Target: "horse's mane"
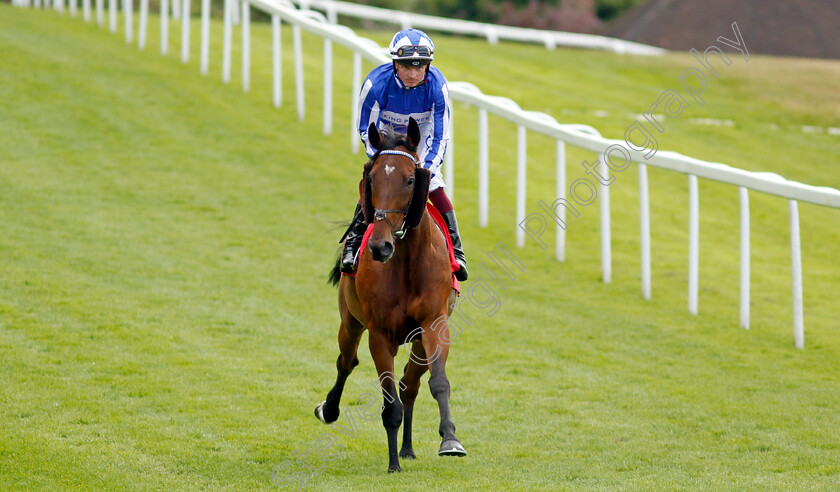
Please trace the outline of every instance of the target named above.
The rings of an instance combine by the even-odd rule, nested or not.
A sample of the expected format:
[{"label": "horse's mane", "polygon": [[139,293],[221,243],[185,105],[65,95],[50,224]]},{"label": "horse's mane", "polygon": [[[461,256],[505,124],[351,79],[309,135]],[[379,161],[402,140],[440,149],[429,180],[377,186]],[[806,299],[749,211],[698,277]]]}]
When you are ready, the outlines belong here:
[{"label": "horse's mane", "polygon": [[387,124],[379,131],[382,138],[378,151],[395,149],[397,147],[402,146],[415,153],[417,149],[415,146],[410,145],[406,139],[407,135],[396,131],[391,124]]}]

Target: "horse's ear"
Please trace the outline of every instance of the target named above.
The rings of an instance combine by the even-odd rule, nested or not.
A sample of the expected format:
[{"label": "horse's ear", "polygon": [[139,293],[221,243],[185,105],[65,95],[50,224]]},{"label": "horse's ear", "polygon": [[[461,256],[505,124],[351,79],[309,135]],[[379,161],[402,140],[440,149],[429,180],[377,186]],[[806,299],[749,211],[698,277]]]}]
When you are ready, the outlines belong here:
[{"label": "horse's ear", "polygon": [[415,179],[414,190],[410,206],[405,219],[408,227],[413,228],[417,226],[422,218],[428,198],[431,175],[429,170],[422,168],[418,168],[415,172]]},{"label": "horse's ear", "polygon": [[365,223],[368,224],[372,223],[374,216],[374,208],[372,204],[372,194],[370,178],[370,170],[371,172],[373,162],[372,161],[365,165],[364,170],[362,184],[362,211],[365,219]]},{"label": "horse's ear", "polygon": [[415,119],[410,116],[409,120],[407,132],[407,142],[411,148],[416,149],[420,142],[421,136],[419,126]]},{"label": "horse's ear", "polygon": [[368,133],[367,133],[369,145],[373,148],[379,150],[381,142],[381,138],[378,130],[375,123],[371,123],[368,129]]}]

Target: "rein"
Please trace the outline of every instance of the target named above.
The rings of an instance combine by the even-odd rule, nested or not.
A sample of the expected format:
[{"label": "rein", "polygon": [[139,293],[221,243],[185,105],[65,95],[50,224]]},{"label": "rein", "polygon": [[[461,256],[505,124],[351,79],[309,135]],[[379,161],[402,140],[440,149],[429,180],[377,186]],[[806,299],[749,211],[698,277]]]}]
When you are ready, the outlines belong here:
[{"label": "rein", "polygon": [[[404,210],[394,209],[380,209],[374,208],[374,220],[385,220],[387,224],[388,224],[393,236],[399,239],[403,239],[407,233],[407,221],[405,220],[414,197],[413,188],[412,189],[412,195],[405,209]],[[421,165],[420,161],[407,152],[396,150],[384,150],[377,153],[376,158],[382,154],[395,155],[399,155],[407,157],[415,163],[415,168],[420,167]],[[403,214],[403,224],[399,231],[395,231],[393,226],[387,217],[386,213],[399,213]],[[416,180],[415,178],[414,186],[416,186]]]}]

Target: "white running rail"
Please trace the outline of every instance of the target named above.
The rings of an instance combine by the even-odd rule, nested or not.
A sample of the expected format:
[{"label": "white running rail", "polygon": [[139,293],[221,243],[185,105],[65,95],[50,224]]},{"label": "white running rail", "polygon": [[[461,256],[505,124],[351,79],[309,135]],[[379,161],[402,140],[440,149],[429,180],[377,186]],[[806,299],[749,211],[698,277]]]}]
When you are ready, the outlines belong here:
[{"label": "white running rail", "polygon": [[507,40],[543,44],[549,49],[554,49],[558,46],[604,50],[622,54],[651,55],[663,55],[667,50],[654,46],[596,35],[534,29],[475,22],[386,9],[337,0],[291,0],[305,10],[314,8],[334,16],[340,15],[395,24],[403,29],[413,27],[460,34],[472,35],[486,38],[491,44],[495,44],[500,40]]}]

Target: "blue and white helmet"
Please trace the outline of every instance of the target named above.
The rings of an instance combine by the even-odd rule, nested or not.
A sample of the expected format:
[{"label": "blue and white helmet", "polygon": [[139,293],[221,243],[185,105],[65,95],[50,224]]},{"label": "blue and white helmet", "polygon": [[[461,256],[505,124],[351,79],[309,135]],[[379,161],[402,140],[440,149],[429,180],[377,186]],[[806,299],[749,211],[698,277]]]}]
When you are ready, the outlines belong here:
[{"label": "blue and white helmet", "polygon": [[404,29],[395,34],[389,46],[389,49],[392,60],[400,62],[409,62],[413,65],[418,66],[424,65],[430,63],[434,58],[434,44],[427,34],[422,31],[417,29]]}]

